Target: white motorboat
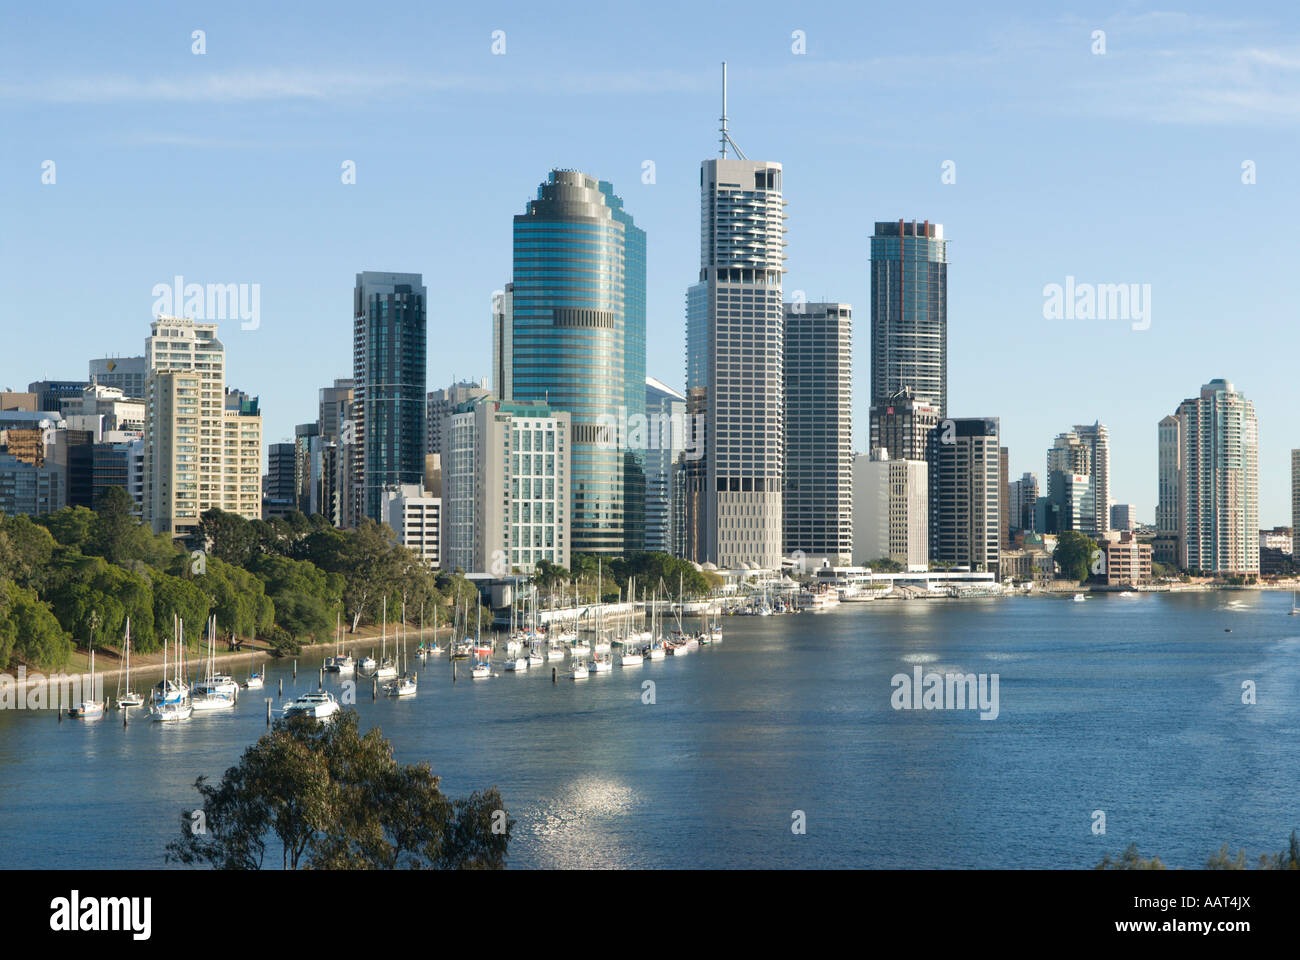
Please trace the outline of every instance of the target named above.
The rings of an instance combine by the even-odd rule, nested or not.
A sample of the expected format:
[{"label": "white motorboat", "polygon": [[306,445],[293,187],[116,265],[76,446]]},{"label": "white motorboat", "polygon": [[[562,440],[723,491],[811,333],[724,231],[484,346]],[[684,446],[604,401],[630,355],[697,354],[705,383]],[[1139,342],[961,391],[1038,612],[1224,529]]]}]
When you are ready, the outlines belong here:
[{"label": "white motorboat", "polygon": [[283,705],[282,712],[285,717],[298,716],[306,716],[321,720],[327,719],[339,711],[340,707],[338,703],[328,691],[316,691],[301,695],[295,700]]},{"label": "white motorboat", "polygon": [[586,662],[581,660],[574,660],[573,667],[570,678],[574,680],[585,680],[589,678],[589,671]]},{"label": "white motorboat", "polygon": [[590,667],[590,671],[596,673],[604,673],[611,672],[613,664],[610,656],[606,654],[597,656],[592,661]]},{"label": "white motorboat", "polygon": [[359,660],[358,669],[361,673],[372,676],[378,667],[378,662],[371,657],[367,656]]},{"label": "white motorboat", "polygon": [[1072,598],[1072,602],[1083,602],[1087,600],[1086,596],[1082,593],[1075,593]]},{"label": "white motorboat", "polygon": [[504,663],[504,669],[507,671],[515,672],[528,670],[530,665],[530,657],[518,656],[513,658],[507,659]]},{"label": "white motorboat", "polygon": [[546,660],[563,660],[566,655],[566,646],[558,645],[558,641],[552,641],[547,649]]},{"label": "white motorboat", "polygon": [[635,666],[639,666],[643,664],[644,658],[643,654],[637,650],[629,648],[625,648],[621,656],[620,665],[624,667]]}]

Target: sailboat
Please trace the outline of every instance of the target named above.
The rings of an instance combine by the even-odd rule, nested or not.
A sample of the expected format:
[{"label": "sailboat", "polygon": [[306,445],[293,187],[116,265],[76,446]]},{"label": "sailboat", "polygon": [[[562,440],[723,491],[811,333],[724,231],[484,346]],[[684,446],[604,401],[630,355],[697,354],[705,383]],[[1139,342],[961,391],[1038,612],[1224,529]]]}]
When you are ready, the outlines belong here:
[{"label": "sailboat", "polygon": [[481,604],[476,604],[477,613],[476,630],[474,645],[474,660],[471,671],[473,679],[488,678],[492,676],[490,659],[491,648],[482,644],[480,640],[481,628]]},{"label": "sailboat", "polygon": [[386,695],[401,698],[416,696],[417,690],[417,676],[409,669],[409,655],[406,650],[405,623],[405,604],[403,600],[402,611],[402,636],[397,657],[399,663],[405,667],[404,671],[386,684],[385,689]]},{"label": "sailboat", "polygon": [[80,719],[94,719],[103,716],[104,706],[102,701],[93,698],[95,686],[94,657],[93,639],[92,638],[89,658],[90,696],[85,697],[77,706],[70,709],[69,716]]},{"label": "sailboat", "polygon": [[383,624],[381,630],[381,659],[374,675],[379,679],[391,679],[397,677],[397,669],[393,659],[386,655],[386,607],[387,597],[383,601]]},{"label": "sailboat", "polygon": [[[257,672],[255,666],[255,650],[250,651],[250,673],[243,685],[246,689],[262,689],[264,685],[264,667],[262,674]],[[250,636],[250,648],[253,640]]]},{"label": "sailboat", "polygon": [[183,631],[183,621],[178,621],[174,616],[174,630],[177,654],[173,677],[167,677],[167,645],[164,641],[164,679],[155,687],[150,714],[153,720],[159,722],[175,722],[189,719],[193,712],[188,684],[183,680],[183,656],[181,655]]},{"label": "sailboat", "polygon": [[1300,607],[1297,606],[1296,599],[1296,592],[1293,588],[1293,600],[1292,607],[1290,611],[1290,615],[1293,616],[1300,614]]},{"label": "sailboat", "polygon": [[329,672],[344,674],[355,673],[356,665],[352,657],[343,651],[341,639],[341,610],[336,612],[336,646],[335,655],[326,660],[325,669]]},{"label": "sailboat", "polygon": [[[120,709],[142,706],[144,702],[143,697],[132,690],[130,682],[130,655],[131,651],[130,638],[130,621],[129,616],[126,620],[125,633],[125,680],[119,679],[119,693],[117,701]],[[124,685],[125,691],[121,690]]]},{"label": "sailboat", "polygon": [[237,699],[238,686],[232,678],[223,674],[217,674],[215,670],[215,642],[216,620],[215,615],[209,620],[208,641],[208,657],[206,674],[202,681],[195,685],[191,700],[194,711],[205,712],[234,708]]}]

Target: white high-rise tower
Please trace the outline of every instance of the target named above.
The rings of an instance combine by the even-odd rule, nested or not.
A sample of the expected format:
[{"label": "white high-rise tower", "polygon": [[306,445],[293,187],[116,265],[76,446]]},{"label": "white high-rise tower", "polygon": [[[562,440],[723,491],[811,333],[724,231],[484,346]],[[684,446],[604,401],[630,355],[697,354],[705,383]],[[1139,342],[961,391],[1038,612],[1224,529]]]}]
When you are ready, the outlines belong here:
[{"label": "white high-rise tower", "polygon": [[[781,163],[747,160],[727,131],[725,63],[720,157],[701,163],[701,263],[698,281],[687,290],[686,378],[688,413],[704,415],[703,459],[688,464],[685,495],[688,558],[730,569],[748,566],[778,569],[782,554],[783,404],[783,283],[786,232]],[[729,146],[738,157],[727,157]]]}]

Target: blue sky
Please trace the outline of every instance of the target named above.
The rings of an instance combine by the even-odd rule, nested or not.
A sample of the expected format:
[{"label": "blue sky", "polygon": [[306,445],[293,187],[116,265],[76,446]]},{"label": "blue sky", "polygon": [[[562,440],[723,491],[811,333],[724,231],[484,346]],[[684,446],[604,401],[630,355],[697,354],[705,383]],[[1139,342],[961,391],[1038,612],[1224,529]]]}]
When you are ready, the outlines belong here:
[{"label": "blue sky", "polygon": [[[783,162],[789,225],[787,290],[855,304],[855,420],[862,449],[868,394],[868,238],[873,220],[938,220],[950,238],[950,415],[1001,417],[1013,475],[1044,469],[1045,449],[1063,428],[1100,419],[1112,428],[1112,495],[1152,520],[1156,493],[1156,421],[1211,378],[1228,377],[1255,403],[1260,420],[1261,525],[1290,524],[1289,449],[1300,445],[1296,424],[1295,224],[1300,203],[1300,16],[1287,3],[1256,4],[1250,13],[1128,3],[1054,9],[1039,3],[901,5],[887,12],[857,4],[665,3],[576,10],[544,4],[227,4],[8,5],[0,17],[0,384],[22,390],[31,379],[84,377],[89,356],[141,353],[157,282],[260,283],[261,327],[223,326],[231,383],[262,397],[270,443],[315,417],[317,388],[350,373],[351,287],[357,270],[422,271],[431,294],[429,388],[490,372],[490,294],[509,280],[511,222],[552,166],[575,167],[614,182],[649,239],[648,372],[677,387],[683,380],[684,291],[699,270],[698,162],[716,153],[720,60],[729,60],[731,131],[750,157]],[[1151,284],[1151,328],[1137,332],[1127,320],[1044,320],[1044,285],[1081,282]],[[506,54],[492,55],[492,31],[505,30]],[[356,184],[340,183],[343,161],[356,162]],[[192,54],[193,30],[205,30],[206,54]],[[57,182],[41,184],[42,162],[53,159]],[[655,161],[655,184],[641,183],[642,161]],[[956,183],[940,182],[943,162],[955,163]],[[1093,31],[1105,31],[1105,54],[1094,54]],[[806,54],[792,52],[794,30],[806,36]],[[1254,163],[1256,183],[1242,184],[1243,162]]]}]

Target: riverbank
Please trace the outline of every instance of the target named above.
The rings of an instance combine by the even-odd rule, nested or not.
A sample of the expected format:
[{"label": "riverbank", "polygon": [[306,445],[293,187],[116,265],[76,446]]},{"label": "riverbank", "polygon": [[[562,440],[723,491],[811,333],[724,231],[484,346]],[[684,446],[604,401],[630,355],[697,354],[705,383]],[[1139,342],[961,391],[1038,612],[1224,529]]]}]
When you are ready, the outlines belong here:
[{"label": "riverbank", "polygon": [[[312,670],[338,647],[334,640],[303,645],[299,654],[275,658],[268,647],[247,640],[242,651],[216,654],[214,661],[217,669],[242,681],[256,666],[269,660],[298,663],[304,670]],[[87,685],[93,681],[89,670],[89,657],[87,651],[77,650],[64,670],[47,674],[19,662],[11,663],[6,672],[12,675],[21,667],[26,671],[26,678],[14,685],[18,691],[55,677]],[[131,665],[133,685],[136,678],[162,679],[164,669],[162,653],[138,654],[133,651]],[[118,674],[124,664],[121,651],[108,648],[96,648],[96,667],[96,674],[104,678],[104,690],[109,689],[109,678]],[[373,647],[377,650],[383,639],[383,628],[371,627],[362,629],[341,641],[342,650],[350,653],[357,647]],[[406,642],[419,644],[424,637],[450,636],[451,627],[407,630]],[[191,656],[188,650],[184,669],[192,678],[204,669],[209,659],[205,655]],[[250,665],[247,674],[238,670],[241,663]],[[389,633],[387,641],[395,645],[398,638]],[[170,674],[172,661],[166,667]]]}]

